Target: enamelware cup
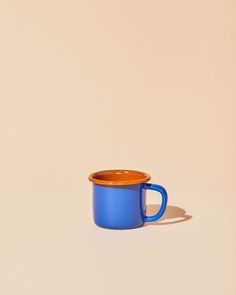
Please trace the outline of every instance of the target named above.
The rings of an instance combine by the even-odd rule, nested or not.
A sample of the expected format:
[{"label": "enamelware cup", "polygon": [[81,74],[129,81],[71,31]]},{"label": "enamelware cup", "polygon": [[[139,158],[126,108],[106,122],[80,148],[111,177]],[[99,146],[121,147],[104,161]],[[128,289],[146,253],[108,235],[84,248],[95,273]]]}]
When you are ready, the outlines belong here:
[{"label": "enamelware cup", "polygon": [[[115,229],[128,229],[142,226],[145,222],[156,221],[163,215],[167,205],[167,193],[163,186],[155,184],[147,183],[152,177],[148,174],[143,172],[132,170],[105,170],[92,173],[89,177],[89,179],[93,184],[93,206],[94,222],[101,227]],[[151,216],[146,216],[146,190],[148,189],[158,191],[162,197],[162,203],[158,212]]]}]

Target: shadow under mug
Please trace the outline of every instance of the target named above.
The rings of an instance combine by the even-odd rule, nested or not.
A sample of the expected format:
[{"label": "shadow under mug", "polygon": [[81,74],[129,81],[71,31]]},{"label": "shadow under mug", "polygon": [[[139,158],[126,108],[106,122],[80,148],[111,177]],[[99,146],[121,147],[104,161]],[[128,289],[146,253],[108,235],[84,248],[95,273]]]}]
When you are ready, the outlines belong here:
[{"label": "shadow under mug", "polygon": [[[167,193],[163,186],[155,184],[147,183],[151,178],[149,174],[143,172],[132,170],[105,170],[92,173],[89,177],[89,179],[93,184],[93,208],[94,222],[101,227],[115,229],[128,229],[142,226],[146,222],[156,221],[158,219],[164,214],[167,204]],[[156,214],[150,216],[146,216],[146,190],[148,189],[158,191],[162,197],[162,203],[159,210]]]}]

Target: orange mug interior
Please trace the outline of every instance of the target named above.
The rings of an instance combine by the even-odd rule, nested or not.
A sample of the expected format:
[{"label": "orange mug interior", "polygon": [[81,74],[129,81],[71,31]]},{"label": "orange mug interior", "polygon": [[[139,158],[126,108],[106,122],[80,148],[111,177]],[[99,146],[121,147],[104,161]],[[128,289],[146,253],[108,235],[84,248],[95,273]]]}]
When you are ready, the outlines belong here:
[{"label": "orange mug interior", "polygon": [[95,184],[106,185],[128,185],[144,183],[150,180],[151,176],[147,173],[134,170],[105,170],[101,171],[95,172],[89,175],[89,180]]}]

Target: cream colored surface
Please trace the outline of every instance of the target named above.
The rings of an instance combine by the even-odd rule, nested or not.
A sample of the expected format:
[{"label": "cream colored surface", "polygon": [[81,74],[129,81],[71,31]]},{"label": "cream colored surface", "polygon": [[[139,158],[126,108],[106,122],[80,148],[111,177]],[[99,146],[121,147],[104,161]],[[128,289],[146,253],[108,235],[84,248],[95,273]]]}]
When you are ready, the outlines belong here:
[{"label": "cream colored surface", "polygon": [[[236,83],[236,6],[234,1],[54,1],[4,1],[0,3],[0,216],[0,295],[125,294],[197,295],[201,294],[232,295],[236,294],[236,239],[235,235],[236,217],[236,190],[235,186],[236,164]],[[89,173],[98,170],[115,168],[135,169],[150,172],[153,182],[164,185],[169,193],[169,206],[163,225],[150,225],[135,230],[123,231],[105,230],[94,226],[92,218],[91,183],[86,179]],[[183,215],[183,210],[192,217],[183,222],[173,223],[176,217]],[[149,192],[149,203],[159,203],[157,194]]]}]

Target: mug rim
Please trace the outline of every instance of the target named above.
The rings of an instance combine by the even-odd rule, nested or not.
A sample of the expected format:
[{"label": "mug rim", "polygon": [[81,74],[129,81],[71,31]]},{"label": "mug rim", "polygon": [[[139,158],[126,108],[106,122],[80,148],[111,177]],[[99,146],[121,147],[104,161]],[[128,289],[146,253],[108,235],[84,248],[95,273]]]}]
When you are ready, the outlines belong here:
[{"label": "mug rim", "polygon": [[[113,169],[109,170],[103,170],[94,172],[90,174],[88,178],[92,183],[97,184],[111,186],[109,185],[116,186],[121,186],[128,185],[145,183],[151,179],[151,177],[148,173],[136,170],[124,169]],[[121,179],[119,176],[117,180],[115,176],[115,175],[119,175],[120,176],[122,174],[126,175],[126,179]],[[127,174],[130,174],[128,178],[127,180]],[[114,175],[114,179],[111,178],[112,175]],[[109,176],[108,179],[106,179],[106,176]]]}]

